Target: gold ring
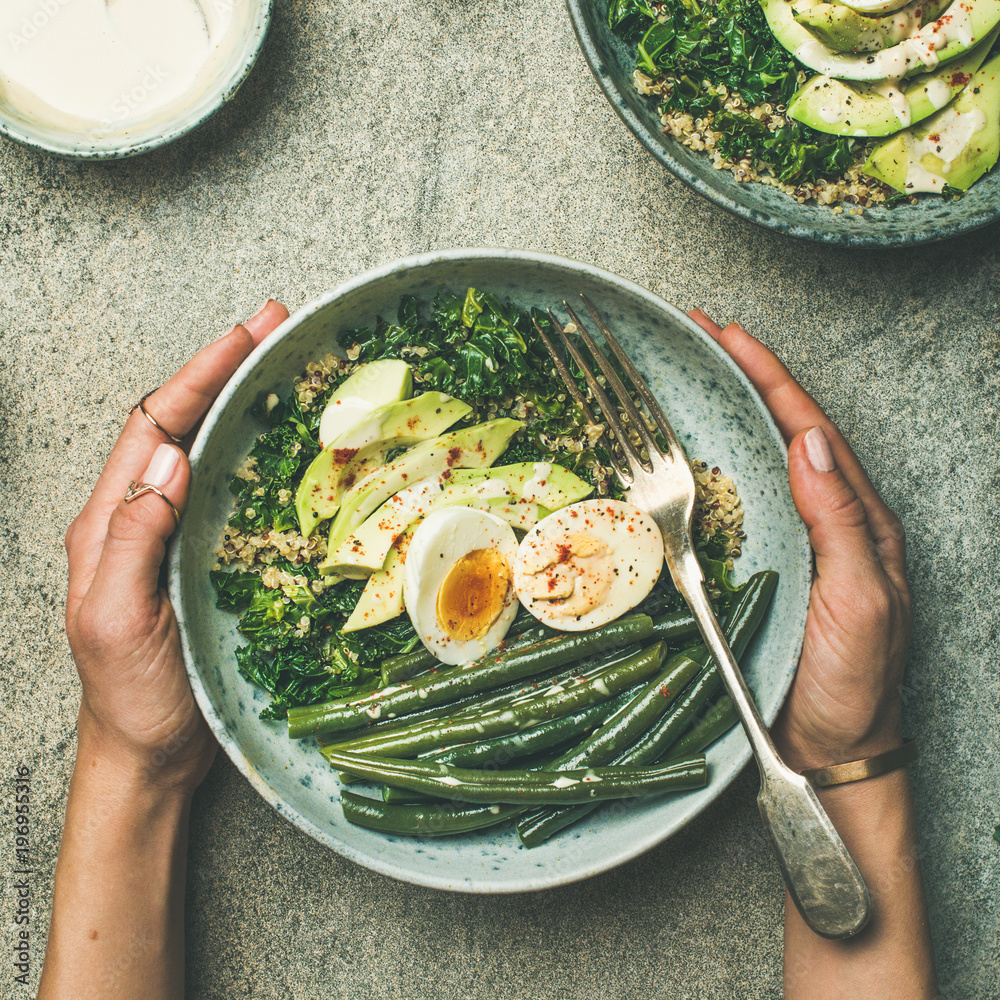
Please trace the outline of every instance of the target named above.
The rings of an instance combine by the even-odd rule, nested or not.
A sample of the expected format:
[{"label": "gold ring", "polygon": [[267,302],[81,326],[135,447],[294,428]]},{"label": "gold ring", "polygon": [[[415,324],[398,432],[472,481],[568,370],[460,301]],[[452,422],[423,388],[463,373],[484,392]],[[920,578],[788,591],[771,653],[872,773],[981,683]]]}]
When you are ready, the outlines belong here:
[{"label": "gold ring", "polygon": [[905,766],[917,758],[918,748],[914,739],[906,739],[902,746],[875,756],[852,762],[805,770],[801,772],[812,784],[820,788],[867,779],[889,773]]},{"label": "gold ring", "polygon": [[141,496],[147,493],[153,493],[162,499],[170,509],[175,519],[175,526],[179,525],[180,515],[177,509],[166,495],[157,487],[150,484],[142,483],[137,484],[133,479],[129,485],[124,497],[124,502],[129,503]]},{"label": "gold ring", "polygon": [[137,409],[139,409],[145,417],[154,427],[165,435],[172,441],[177,444],[183,444],[183,438],[173,435],[162,426],[149,412],[144,405],[145,401],[153,392],[149,392],[143,397],[128,410],[129,415]]}]

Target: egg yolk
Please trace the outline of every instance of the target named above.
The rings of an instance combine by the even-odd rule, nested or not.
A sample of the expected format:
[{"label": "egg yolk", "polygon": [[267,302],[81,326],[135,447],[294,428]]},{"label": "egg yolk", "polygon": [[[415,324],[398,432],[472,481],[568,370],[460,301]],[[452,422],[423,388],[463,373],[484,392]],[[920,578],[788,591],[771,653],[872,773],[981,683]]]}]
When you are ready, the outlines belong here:
[{"label": "egg yolk", "polygon": [[511,584],[511,571],[504,554],[493,548],[482,548],[468,552],[453,565],[438,591],[436,612],[439,625],[453,641],[466,641],[482,637],[502,613]]}]

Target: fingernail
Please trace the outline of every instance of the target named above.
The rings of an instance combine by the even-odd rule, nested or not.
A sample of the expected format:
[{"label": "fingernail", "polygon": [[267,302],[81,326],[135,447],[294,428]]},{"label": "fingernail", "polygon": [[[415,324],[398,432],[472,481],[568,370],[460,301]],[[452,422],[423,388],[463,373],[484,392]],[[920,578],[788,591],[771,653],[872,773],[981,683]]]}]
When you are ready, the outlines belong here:
[{"label": "fingernail", "polygon": [[817,426],[810,429],[805,435],[804,440],[807,457],[814,470],[818,472],[830,472],[836,470],[836,464],[827,438],[822,428]]},{"label": "fingernail", "polygon": [[159,487],[168,484],[177,466],[179,458],[179,451],[174,447],[165,443],[158,446],[142,478],[143,483]]},{"label": "fingernail", "polygon": [[274,300],[271,298],[267,298],[263,304],[251,318],[256,318],[260,316]]},{"label": "fingernail", "polygon": [[235,324],[232,328],[225,333],[221,335],[218,339],[220,341],[224,340],[230,337],[238,330],[243,329],[242,324]]}]

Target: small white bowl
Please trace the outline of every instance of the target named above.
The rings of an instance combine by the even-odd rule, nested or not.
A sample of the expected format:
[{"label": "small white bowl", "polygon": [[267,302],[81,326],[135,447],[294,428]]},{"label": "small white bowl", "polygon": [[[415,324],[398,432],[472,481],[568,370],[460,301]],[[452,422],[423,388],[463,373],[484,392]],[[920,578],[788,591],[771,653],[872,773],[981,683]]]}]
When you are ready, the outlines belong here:
[{"label": "small white bowl", "polygon": [[248,15],[240,30],[240,38],[233,40],[230,58],[209,70],[210,78],[199,86],[189,104],[180,101],[147,121],[131,122],[122,128],[104,131],[72,131],[58,126],[35,121],[4,99],[0,90],[0,133],[27,147],[65,158],[87,160],[110,160],[146,153],[170,143],[202,124],[233,97],[251,70],[263,45],[270,22],[273,0],[234,0],[249,5]]}]

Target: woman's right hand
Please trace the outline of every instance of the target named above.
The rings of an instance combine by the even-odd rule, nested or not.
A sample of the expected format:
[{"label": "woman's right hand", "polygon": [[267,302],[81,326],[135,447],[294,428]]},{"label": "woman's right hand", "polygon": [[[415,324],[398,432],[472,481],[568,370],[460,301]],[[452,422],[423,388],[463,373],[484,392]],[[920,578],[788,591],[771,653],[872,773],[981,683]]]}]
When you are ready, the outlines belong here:
[{"label": "woman's right hand", "polygon": [[[800,663],[788,697],[773,730],[776,745],[790,767],[800,770],[860,759],[899,747],[902,743],[900,686],[910,629],[910,596],[905,577],[905,550],[901,523],[882,501],[847,442],[827,416],[771,351],[734,323],[722,329],[698,309],[690,314],[732,357],[758,389],[787,443],[791,494],[807,530],[817,563]],[[907,771],[899,768],[875,778],[820,789],[820,799],[868,884],[873,904],[872,919],[856,937],[845,941],[829,941],[810,931],[788,896],[785,907],[784,1000],[927,1000],[938,998],[927,914],[919,872],[915,816]]]},{"label": "woman's right hand", "polygon": [[798,770],[855,760],[898,747],[902,741],[899,692],[910,629],[910,596],[905,576],[905,546],[901,522],[882,501],[854,453],[828,416],[794,379],[777,357],[736,323],[722,329],[698,309],[689,314],[732,356],[763,397],[788,445],[789,474],[792,497],[807,529],[817,562],[801,658],[791,691],[774,729],[775,742],[790,766]]}]

